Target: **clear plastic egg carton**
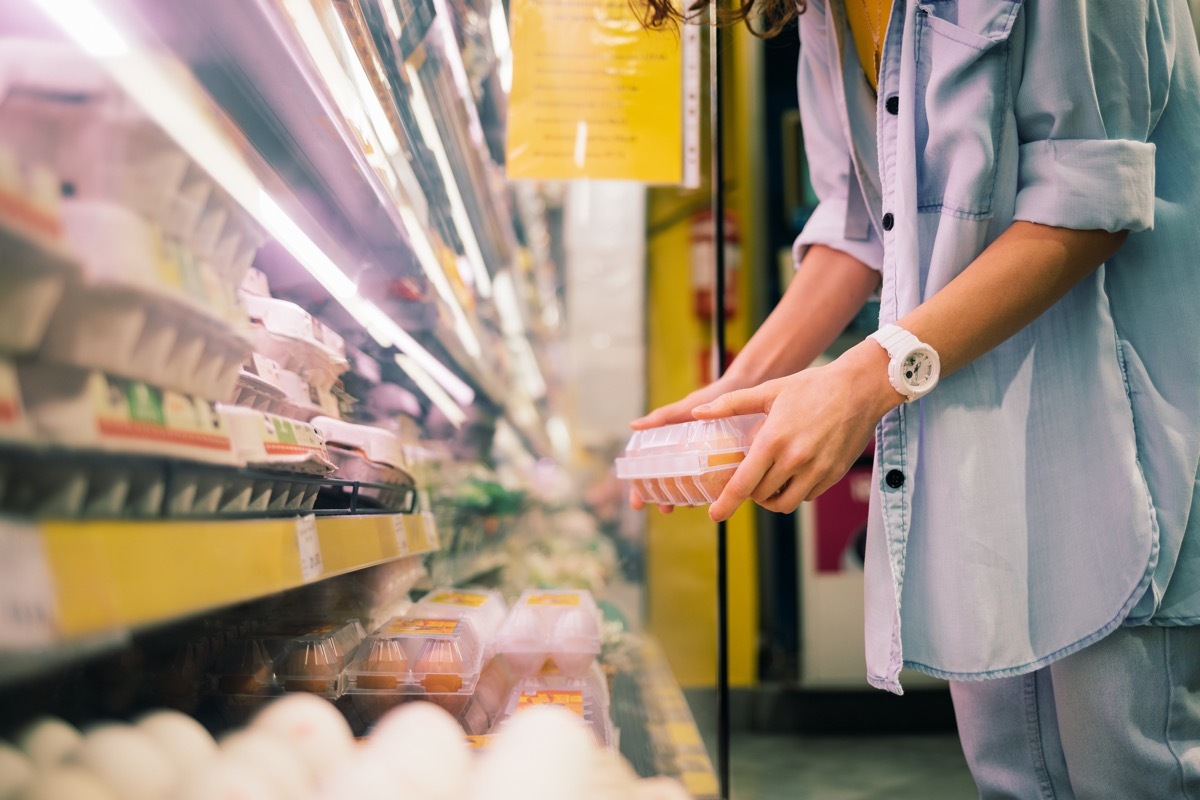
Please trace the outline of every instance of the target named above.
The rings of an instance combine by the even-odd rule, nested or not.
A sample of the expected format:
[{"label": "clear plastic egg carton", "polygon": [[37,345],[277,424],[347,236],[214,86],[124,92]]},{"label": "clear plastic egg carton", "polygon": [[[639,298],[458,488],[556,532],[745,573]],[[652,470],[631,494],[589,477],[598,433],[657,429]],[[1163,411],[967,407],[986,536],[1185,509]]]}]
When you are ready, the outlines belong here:
[{"label": "clear plastic egg carton", "polygon": [[[310,422],[324,438],[331,458],[337,468],[333,476],[338,480],[377,484],[372,487],[359,487],[359,498],[380,508],[400,513],[410,513],[413,509],[416,497],[416,484],[406,465],[403,450],[396,435],[382,428],[345,422],[320,415]],[[343,494],[351,492],[353,487],[343,486],[335,490]]]},{"label": "clear plastic egg carton", "polygon": [[235,726],[245,725],[261,708],[283,692],[275,679],[274,662],[265,644],[258,638],[244,638],[230,642],[217,657],[210,677],[209,690],[218,710],[228,725]]},{"label": "clear plastic egg carton", "polygon": [[515,715],[526,709],[542,706],[555,706],[564,708],[577,714],[602,746],[615,748],[616,741],[607,703],[593,679],[587,678],[576,678],[560,675],[542,675],[519,680],[511,693],[504,712],[492,728],[492,732],[502,731],[505,724]]},{"label": "clear plastic egg carton", "polygon": [[617,478],[631,482],[633,488],[645,502],[682,506],[704,505],[715,501],[748,451],[755,436],[767,417],[761,413],[719,419],[693,421],[634,432],[623,456],[616,459]]},{"label": "clear plastic egg carton", "polygon": [[463,620],[408,616],[392,620],[370,635],[360,644],[344,671],[344,693],[364,725],[369,727],[390,709],[405,702],[427,700],[440,705],[456,717],[464,712],[475,691],[483,667],[482,650],[475,628]]},{"label": "clear plastic egg carton", "polygon": [[508,612],[507,605],[499,591],[484,589],[457,589],[442,586],[422,596],[415,604],[409,615],[428,614],[432,616],[467,620],[475,627],[484,646],[485,655],[492,649],[496,635]]},{"label": "clear plastic egg carton", "polygon": [[587,673],[601,651],[601,616],[592,595],[585,590],[526,590],[512,608],[496,635],[495,652],[503,655],[515,673],[521,676],[536,675],[549,666],[568,676],[578,677]]},{"label": "clear plastic egg carton", "polygon": [[242,291],[242,301],[254,328],[255,350],[278,363],[282,369],[300,374],[313,385],[327,391],[349,367],[344,340],[301,307],[288,301],[260,296]]},{"label": "clear plastic egg carton", "polygon": [[274,654],[275,681],[284,692],[304,692],[318,695],[335,702],[341,694],[342,684],[341,677],[349,656],[365,638],[365,632],[357,619],[345,622],[317,627],[299,636],[283,637],[275,643],[279,650]]}]

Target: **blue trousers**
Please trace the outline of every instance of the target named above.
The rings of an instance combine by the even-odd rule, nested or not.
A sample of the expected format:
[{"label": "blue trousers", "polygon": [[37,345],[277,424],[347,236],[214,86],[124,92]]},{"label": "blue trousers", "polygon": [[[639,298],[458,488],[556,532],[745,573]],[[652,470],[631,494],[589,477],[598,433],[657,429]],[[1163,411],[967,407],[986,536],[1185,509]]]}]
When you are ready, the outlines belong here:
[{"label": "blue trousers", "polygon": [[951,682],[951,692],[965,756],[983,800],[1200,800],[1200,627],[1145,627],[1121,628],[1095,644],[1035,672],[1017,677],[975,682]]}]

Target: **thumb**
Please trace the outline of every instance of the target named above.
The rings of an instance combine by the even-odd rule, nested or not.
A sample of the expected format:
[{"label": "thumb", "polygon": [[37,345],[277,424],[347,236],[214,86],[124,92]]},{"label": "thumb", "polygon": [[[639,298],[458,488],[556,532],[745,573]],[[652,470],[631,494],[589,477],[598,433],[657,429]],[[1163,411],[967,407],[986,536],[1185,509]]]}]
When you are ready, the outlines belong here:
[{"label": "thumb", "polygon": [[768,413],[775,394],[769,383],[748,389],[732,391],[721,395],[711,402],[694,408],[692,414],[697,419],[711,419],[751,413]]}]

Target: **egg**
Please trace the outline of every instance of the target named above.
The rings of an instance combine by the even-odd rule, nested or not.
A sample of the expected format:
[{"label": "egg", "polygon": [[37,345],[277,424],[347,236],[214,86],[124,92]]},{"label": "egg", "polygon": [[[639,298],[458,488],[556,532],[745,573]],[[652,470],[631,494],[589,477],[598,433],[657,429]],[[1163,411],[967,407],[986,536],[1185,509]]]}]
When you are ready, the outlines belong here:
[{"label": "egg", "polygon": [[266,780],[281,796],[290,799],[307,797],[309,782],[309,772],[302,758],[285,740],[275,734],[260,730],[242,730],[222,738],[220,745],[220,758],[224,761],[236,762],[250,769]]},{"label": "egg", "polygon": [[459,692],[463,686],[462,674],[466,668],[464,657],[456,641],[429,639],[424,644],[420,653],[413,666],[413,673],[425,675],[420,682],[429,693],[452,693]]},{"label": "egg", "polygon": [[385,715],[372,732],[364,751],[365,758],[391,764],[396,774],[404,776],[405,797],[414,800],[458,800],[462,795],[464,778],[470,769],[472,757],[462,729],[454,718],[439,706],[424,702],[413,702],[400,707]]},{"label": "egg", "polygon": [[81,744],[71,755],[70,761],[89,770],[102,780],[122,800],[160,800],[168,795],[180,778],[180,772],[168,755],[166,750],[157,744],[147,733],[132,726],[113,724],[104,724],[94,728],[85,735]]},{"label": "egg", "polygon": [[517,714],[504,725],[492,746],[483,753],[465,796],[469,800],[559,800],[563,797],[576,797],[580,786],[586,786],[591,779],[594,766],[594,741],[576,714],[560,707],[536,707]]},{"label": "egg", "polygon": [[656,777],[641,780],[637,783],[633,797],[637,800],[691,800],[691,796],[680,782],[674,779],[665,777]]},{"label": "egg", "polygon": [[12,800],[20,795],[21,790],[25,788],[33,779],[35,772],[33,764],[29,757],[20,751],[6,744],[0,744],[0,800]]},{"label": "egg", "polygon": [[266,779],[241,763],[218,757],[182,783],[179,790],[171,796],[171,800],[302,800],[309,795],[303,794],[293,797],[283,795],[276,791]]},{"label": "egg", "polygon": [[408,678],[409,661],[398,639],[385,637],[371,639],[363,648],[367,651],[355,661],[353,666],[357,673],[355,679],[357,689],[389,691],[396,689],[399,684]]},{"label": "egg", "polygon": [[23,794],[19,795],[20,800],[124,800],[108,788],[97,776],[77,766],[56,766],[39,773]]},{"label": "egg", "polygon": [[181,774],[186,774],[214,757],[217,752],[216,743],[206,729],[192,717],[176,711],[162,710],[143,715],[137,722],[137,728],[150,736],[164,750]]},{"label": "egg", "polygon": [[30,759],[36,767],[43,769],[59,764],[82,742],[82,736],[77,729],[60,719],[49,717],[43,717],[27,725],[16,737],[15,741],[17,745]]},{"label": "egg", "polygon": [[300,693],[286,696],[269,704],[254,718],[253,728],[277,734],[296,749],[315,778],[349,757],[353,748],[353,737],[349,724],[333,704],[314,695]]},{"label": "egg", "polygon": [[286,654],[277,672],[282,681],[285,691],[294,692],[310,692],[318,694],[332,694],[336,692],[338,679],[342,666],[338,652],[334,646],[322,639],[301,639],[296,641]]},{"label": "egg", "polygon": [[407,777],[400,774],[394,765],[384,758],[370,756],[364,750],[323,777],[319,791],[315,795],[316,800],[345,800],[350,797],[356,800],[395,800],[398,795],[397,787],[404,785],[403,797],[407,800],[416,800],[421,796],[408,789]]}]

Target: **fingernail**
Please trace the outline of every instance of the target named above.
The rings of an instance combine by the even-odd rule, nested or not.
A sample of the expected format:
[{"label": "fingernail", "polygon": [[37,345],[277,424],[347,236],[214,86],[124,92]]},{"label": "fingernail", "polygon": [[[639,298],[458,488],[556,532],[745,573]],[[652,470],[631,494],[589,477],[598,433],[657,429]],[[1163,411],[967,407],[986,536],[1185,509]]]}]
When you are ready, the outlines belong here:
[{"label": "fingernail", "polygon": [[693,411],[706,411],[711,408],[711,404],[702,404],[694,407]]}]

